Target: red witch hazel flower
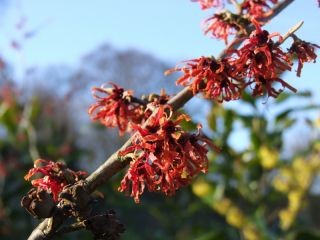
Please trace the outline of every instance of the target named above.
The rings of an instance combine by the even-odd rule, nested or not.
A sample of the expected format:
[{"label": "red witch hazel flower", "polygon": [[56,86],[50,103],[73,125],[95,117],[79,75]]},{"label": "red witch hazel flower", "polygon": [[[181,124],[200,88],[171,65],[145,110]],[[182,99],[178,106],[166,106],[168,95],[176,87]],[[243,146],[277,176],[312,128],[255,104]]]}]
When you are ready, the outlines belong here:
[{"label": "red witch hazel flower", "polygon": [[153,106],[157,106],[164,105],[169,101],[170,97],[165,91],[164,89],[161,89],[160,95],[156,94],[153,93],[146,97],[144,96],[142,97],[144,101],[145,101],[152,104]]},{"label": "red witch hazel flower", "polygon": [[279,78],[279,74],[285,71],[291,71],[291,67],[292,63],[288,54],[282,51],[277,43],[273,42],[272,38],[278,35],[280,43],[282,41],[282,37],[277,33],[270,34],[266,31],[261,29],[261,28],[257,21],[253,19],[252,21],[256,28],[244,43],[244,45],[239,49],[234,51],[236,55],[235,59],[229,61],[235,68],[237,73],[245,75],[249,80],[248,85],[256,85],[254,88],[255,95],[263,95],[264,93],[263,89],[265,89],[270,97],[271,96],[275,97],[283,90],[276,90],[272,87],[273,83],[280,83],[283,88],[287,88],[296,93],[296,89],[291,86],[283,80]]},{"label": "red witch hazel flower", "polygon": [[204,10],[214,7],[222,7],[223,5],[223,0],[190,0],[194,2],[199,2],[200,5],[202,10]]},{"label": "red witch hazel flower", "polygon": [[185,86],[190,86],[194,94],[201,92],[208,98],[220,102],[233,100],[238,99],[241,95],[242,90],[243,86],[243,79],[238,76],[234,74],[235,70],[233,66],[229,63],[227,59],[222,60],[218,61],[211,57],[200,57],[200,58],[187,61],[186,66],[181,67],[172,69],[165,72],[165,74],[169,74],[176,71],[181,71],[184,75],[177,80],[175,84]]},{"label": "red witch hazel flower", "polygon": [[54,201],[58,201],[58,194],[62,191],[64,186],[71,184],[78,181],[86,176],[86,173],[81,171],[75,172],[67,168],[65,164],[61,162],[55,162],[39,159],[34,162],[34,168],[30,169],[28,173],[24,178],[29,181],[35,174],[39,173],[45,176],[41,177],[43,178],[39,178],[31,180],[31,184],[35,187],[45,190],[47,192],[52,194]]},{"label": "red witch hazel flower", "polygon": [[181,121],[190,119],[185,115],[181,115],[175,120],[171,120],[172,112],[170,106],[160,106],[152,116],[146,127],[134,126],[137,131],[131,146],[118,154],[122,157],[127,157],[132,159],[130,166],[121,183],[118,191],[130,193],[136,203],[139,203],[139,199],[146,187],[151,192],[162,192],[168,195],[174,194],[176,190],[190,183],[193,177],[201,172],[207,172],[208,166],[207,152],[206,145],[215,146],[207,139],[199,134],[191,134],[184,132],[179,124]]},{"label": "red witch hazel flower", "polygon": [[272,12],[269,2],[272,4],[277,4],[278,2],[278,0],[245,0],[241,5],[242,14],[247,15],[248,15],[257,19],[260,19],[269,16]]},{"label": "red witch hazel flower", "polygon": [[226,45],[228,42],[228,38],[230,35],[234,35],[242,33],[246,33],[246,29],[245,28],[246,26],[249,22],[245,19],[242,18],[237,15],[233,14],[229,11],[225,11],[225,12],[215,14],[204,22],[204,30],[205,34],[211,33],[212,36],[216,38],[224,40]]},{"label": "red witch hazel flower", "polygon": [[151,94],[148,96],[144,96],[142,97],[142,101],[144,101],[148,103],[145,108],[142,122],[145,122],[152,114],[155,108],[165,105],[166,105],[170,98],[171,97],[167,94],[166,93],[164,89],[162,89],[160,93],[160,95],[156,94]]},{"label": "red witch hazel flower", "polygon": [[143,112],[141,108],[139,103],[133,101],[132,91],[126,91],[122,88],[116,85],[111,83],[114,88],[99,88],[97,87],[93,88],[93,96],[97,101],[95,104],[91,105],[88,111],[89,115],[91,115],[92,120],[98,120],[107,127],[113,128],[118,126],[119,130],[119,134],[122,135],[129,130],[129,122],[140,122]]},{"label": "red witch hazel flower", "polygon": [[292,36],[294,40],[294,41],[292,45],[289,50],[289,52],[292,56],[296,56],[298,59],[298,61],[297,76],[300,77],[302,68],[303,68],[303,64],[306,62],[314,62],[315,64],[317,56],[315,52],[315,48],[320,48],[320,46],[315,44],[304,41],[300,39],[297,36],[293,35]]},{"label": "red witch hazel flower", "polygon": [[[297,90],[280,78],[279,77],[266,79],[264,77],[260,76],[256,76],[254,80],[254,81],[249,82],[248,85],[251,85],[253,88],[252,96],[254,97],[261,96],[266,92],[268,93],[268,96],[276,98],[279,94],[283,92],[284,88],[289,88],[291,91],[296,92]],[[282,88],[277,90],[272,86],[276,83],[281,84]]]}]

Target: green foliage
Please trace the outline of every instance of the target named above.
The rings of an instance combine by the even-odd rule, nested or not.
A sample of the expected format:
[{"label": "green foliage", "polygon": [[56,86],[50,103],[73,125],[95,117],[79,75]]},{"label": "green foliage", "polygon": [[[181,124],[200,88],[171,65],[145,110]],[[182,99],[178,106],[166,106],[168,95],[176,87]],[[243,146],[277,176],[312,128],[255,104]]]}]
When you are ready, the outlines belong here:
[{"label": "green foliage", "polygon": [[[303,151],[287,148],[291,144],[285,141],[284,135],[301,125],[300,116],[309,116],[307,123],[302,123],[319,135],[319,124],[310,112],[320,107],[308,104],[291,107],[290,103],[309,98],[310,94],[304,93],[299,95],[286,94],[280,99],[263,103],[258,99],[254,99],[247,95],[235,108],[228,108],[219,104],[213,104],[207,118],[209,127],[212,131],[213,140],[221,149],[221,153],[209,152],[210,168],[208,174],[199,176],[190,187],[186,187],[171,197],[148,193],[143,196],[140,204],[136,204],[128,197],[117,191],[121,178],[120,174],[102,188],[105,199],[96,203],[96,210],[114,209],[126,228],[126,232],[121,239],[177,239],[216,240],[251,239],[319,239],[318,225],[320,221],[317,206],[320,198],[310,190],[314,183],[320,168],[320,138],[304,139],[310,142]],[[80,158],[87,154],[77,147],[76,142],[77,136],[70,128],[72,122],[68,115],[71,111],[57,98],[43,99],[36,97],[27,102],[21,102],[15,93],[13,88],[10,95],[2,96],[0,106],[0,231],[1,239],[24,239],[39,221],[32,219],[20,206],[20,199],[31,187],[23,178],[35,159],[41,157],[54,160],[63,159],[76,168]],[[63,239],[91,239],[91,235],[83,230],[65,235]],[[193,121],[181,123],[184,129],[195,131],[197,126]],[[239,130],[245,132],[248,138],[236,134]],[[276,110],[270,114],[264,112],[266,108]],[[244,107],[250,111],[243,111]]]},{"label": "green foliage", "polygon": [[[285,151],[290,143],[285,142],[284,135],[291,129],[300,125],[297,113],[307,114],[311,109],[318,109],[317,106],[307,105],[293,109],[290,105],[291,100],[310,97],[307,95],[297,96],[291,95],[282,101],[273,101],[269,100],[268,105],[262,104],[260,99],[249,99],[241,101],[240,105],[249,105],[251,109],[249,113],[244,114],[241,108],[227,108],[218,104],[213,104],[212,109],[208,116],[208,126],[212,129],[213,139],[222,149],[220,153],[210,152],[211,165],[208,174],[198,177],[191,186],[180,190],[175,196],[168,197],[152,193],[147,193],[142,196],[141,203],[137,205],[129,198],[116,191],[122,176],[117,176],[103,189],[108,205],[115,209],[127,229],[124,235],[123,239],[243,239],[301,239],[300,236],[316,236],[315,226],[318,223],[306,208],[313,208],[314,204],[310,202],[310,197],[318,198],[309,191],[320,168],[320,160],[315,157],[319,152],[319,145],[315,139],[305,152],[296,152],[293,148],[290,152],[291,157],[284,157],[289,154]],[[240,130],[245,130],[249,136],[247,140],[239,138],[236,133],[241,125]],[[267,107],[277,109],[276,113],[270,118],[262,110]],[[196,124],[191,121],[182,124],[185,129],[196,130]],[[248,141],[242,150],[238,150],[237,144]],[[313,131],[318,131],[314,126]],[[290,178],[286,179],[288,173]]]},{"label": "green foliage", "polygon": [[[5,86],[3,91],[0,96],[0,233],[1,239],[25,239],[31,230],[38,222],[29,215],[20,205],[20,200],[31,187],[29,183],[25,181],[23,177],[32,166],[34,160],[40,157],[51,159],[62,159],[66,161],[74,160],[81,155],[81,151],[76,148],[74,143],[75,139],[70,138],[66,133],[67,122],[63,122],[57,111],[53,108],[61,105],[57,99],[47,102],[36,97],[27,102],[22,102],[17,95],[16,90],[13,86]],[[50,107],[52,111],[47,111]],[[72,150],[72,155],[69,154]]]},{"label": "green foliage", "polygon": [[[314,206],[310,201],[310,196],[317,197],[310,190],[313,184],[319,184],[319,182],[313,183],[320,169],[320,161],[319,157],[320,143],[319,139],[304,139],[311,142],[304,152],[298,152],[294,149],[286,152],[290,143],[286,142],[284,136],[291,129],[301,127],[301,121],[298,121],[299,116],[310,115],[310,110],[318,110],[319,106],[307,104],[306,105],[290,107],[290,101],[296,101],[301,98],[309,98],[311,93],[302,93],[297,95],[285,94],[278,100],[266,102],[267,106],[261,106],[261,101],[245,95],[243,100],[236,106],[247,106],[251,109],[250,113],[244,114],[241,107],[229,109],[217,104],[212,104],[212,109],[208,116],[208,125],[212,130],[222,149],[221,153],[211,155],[211,164],[210,173],[194,182],[192,186],[193,192],[216,213],[220,214],[225,220],[224,235],[229,231],[227,226],[237,230],[243,239],[308,239],[316,236],[316,226],[319,222],[309,217],[310,213],[305,208]],[[236,133],[240,129],[237,125],[250,136],[246,139]],[[276,109],[276,113],[266,115],[261,108]],[[319,128],[314,124],[309,124],[314,134],[319,133]],[[239,143],[246,146],[239,151],[238,147]]]}]

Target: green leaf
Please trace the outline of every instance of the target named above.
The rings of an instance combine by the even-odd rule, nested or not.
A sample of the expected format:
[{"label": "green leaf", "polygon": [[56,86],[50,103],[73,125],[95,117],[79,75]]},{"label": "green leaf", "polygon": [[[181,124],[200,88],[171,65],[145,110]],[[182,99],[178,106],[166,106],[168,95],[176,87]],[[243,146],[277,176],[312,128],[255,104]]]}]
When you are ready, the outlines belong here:
[{"label": "green leaf", "polygon": [[224,123],[225,129],[225,133],[230,133],[232,130],[233,125],[236,113],[232,110],[226,110],[225,113],[224,117],[225,125]]},{"label": "green leaf", "polygon": [[197,129],[197,124],[191,120],[190,121],[182,120],[180,123],[181,126],[183,130],[188,131],[196,131]]},{"label": "green leaf", "polygon": [[304,230],[306,231],[301,231],[297,233],[294,239],[297,240],[307,239],[308,240],[320,240],[320,233],[318,232],[313,231],[309,230],[311,231]]},{"label": "green leaf", "polygon": [[195,240],[209,240],[218,239],[222,239],[217,235],[220,235],[216,232],[218,231],[211,231],[203,234],[199,237],[195,238]]},{"label": "green leaf", "polygon": [[256,106],[256,99],[252,97],[253,96],[249,93],[245,91],[246,92],[243,92],[241,99],[243,102],[247,103],[253,107],[255,108]]},{"label": "green leaf", "polygon": [[307,105],[307,106],[291,108],[287,109],[283,111],[278,114],[275,120],[276,123],[280,123],[278,122],[285,120],[288,116],[290,114],[294,112],[301,111],[311,110],[315,109],[319,109],[320,107],[320,105]]},{"label": "green leaf", "polygon": [[214,111],[212,110],[207,117],[207,121],[210,128],[211,129],[214,131],[216,131],[217,127],[217,117]]},{"label": "green leaf", "polygon": [[292,97],[311,97],[312,95],[313,94],[309,91],[302,91],[304,92],[292,93],[286,93],[284,92],[282,93],[275,99],[276,103],[281,103],[287,100]]}]

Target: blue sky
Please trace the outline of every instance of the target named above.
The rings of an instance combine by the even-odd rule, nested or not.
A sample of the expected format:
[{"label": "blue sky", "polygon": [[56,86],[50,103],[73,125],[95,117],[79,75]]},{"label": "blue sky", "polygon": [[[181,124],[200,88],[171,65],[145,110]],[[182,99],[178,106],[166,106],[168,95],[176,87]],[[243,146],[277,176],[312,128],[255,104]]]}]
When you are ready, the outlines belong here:
[{"label": "blue sky", "polygon": [[[96,48],[99,44],[108,43],[119,49],[136,48],[149,53],[164,60],[170,61],[173,65],[184,60],[198,57],[204,55],[216,55],[223,49],[224,44],[204,36],[199,23],[211,15],[213,11],[201,11],[197,3],[193,3],[189,0],[122,0],[118,1],[100,0],[10,0],[0,19],[0,49],[1,55],[8,59],[16,70],[22,74],[25,70],[31,67],[45,67],[51,65],[66,64],[70,66],[76,66],[82,56]],[[291,27],[301,20],[305,22],[297,34],[308,41],[320,44],[320,29],[319,25],[320,13],[316,0],[296,0],[283,13],[275,18],[266,28],[271,32],[277,32],[284,33]],[[312,89],[315,94],[312,102],[320,104],[320,60],[315,64],[305,64],[301,78],[297,78],[294,73],[287,74],[286,79],[291,85],[298,89]],[[21,51],[14,51],[9,43],[13,40],[19,40],[23,32],[37,30],[36,35],[24,42]],[[15,26],[23,18],[27,19],[23,31],[17,30]],[[264,111],[269,111],[267,105]],[[192,104],[187,106],[198,106]],[[235,145],[239,145],[238,140]]]},{"label": "blue sky", "polygon": [[[136,47],[165,59],[179,59],[217,52],[223,45],[203,35],[200,28],[200,23],[205,17],[210,15],[211,11],[201,11],[197,4],[187,0],[138,0],[134,1],[130,0],[115,1],[105,0],[46,0],[42,1],[36,0],[11,0],[1,22],[1,50],[5,48],[5,41],[11,37],[18,34],[14,27],[21,17],[26,17],[28,28],[32,30],[40,27],[38,34],[25,43],[24,53],[29,63],[52,63],[63,62],[70,63],[74,62],[82,55],[103,42],[109,42],[118,47]],[[300,20],[305,20],[305,25],[299,33],[309,39],[320,42],[319,26],[316,22],[320,16],[320,10],[317,6],[315,0],[296,0],[285,12],[282,16],[277,17],[274,23],[269,28],[275,31],[283,32]]]},{"label": "blue sky", "polygon": [[[162,59],[170,61],[174,64],[181,61],[203,55],[215,55],[223,48],[224,44],[211,39],[203,35],[200,26],[201,21],[210,15],[213,11],[201,11],[197,3],[193,3],[189,0],[123,0],[119,1],[101,0],[18,0],[10,0],[0,20],[0,51],[13,65],[17,69],[24,69],[34,66],[46,66],[52,64],[64,64],[73,65],[77,63],[82,56],[95,48],[100,44],[107,42],[120,49],[129,48],[137,48],[143,51],[148,52]],[[272,31],[283,33],[300,20],[304,20],[305,24],[298,33],[309,41],[320,44],[320,28],[317,22],[320,18],[320,10],[317,6],[317,0],[297,0],[266,28]],[[292,75],[294,86],[307,88],[319,86],[319,63],[309,65],[304,67],[304,76],[299,79]],[[13,50],[10,46],[10,42],[14,39],[18,39],[23,32],[14,28],[21,18],[26,18],[25,31],[37,30],[37,34],[23,43],[23,49],[18,52]]]}]

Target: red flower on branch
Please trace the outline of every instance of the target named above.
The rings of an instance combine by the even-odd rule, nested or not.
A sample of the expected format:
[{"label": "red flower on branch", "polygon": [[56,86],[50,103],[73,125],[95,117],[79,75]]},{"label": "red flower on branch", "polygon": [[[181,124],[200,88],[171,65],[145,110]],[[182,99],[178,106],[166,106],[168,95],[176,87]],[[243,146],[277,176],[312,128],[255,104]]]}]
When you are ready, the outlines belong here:
[{"label": "red flower on branch", "polygon": [[[130,130],[129,122],[140,123],[143,115],[143,109],[141,108],[139,103],[132,101],[132,91],[126,91],[122,88],[116,85],[111,83],[114,88],[99,88],[97,87],[93,88],[93,95],[97,102],[95,104],[91,105],[88,111],[89,115],[91,115],[92,120],[98,120],[107,127],[113,128],[118,126],[119,130],[119,134],[122,135],[127,131]],[[102,96],[98,95],[102,93]]]},{"label": "red flower on branch", "polygon": [[170,98],[171,97],[167,94],[166,93],[164,89],[162,89],[160,93],[160,95],[156,94],[150,94],[147,98],[143,99],[144,101],[148,102],[144,110],[144,113],[142,122],[145,122],[152,114],[155,109],[155,108],[166,105]]},{"label": "red flower on branch", "polygon": [[190,0],[194,2],[199,2],[200,5],[202,10],[204,10],[214,7],[222,7],[223,5],[223,0]]},{"label": "red flower on branch", "polygon": [[171,120],[172,112],[171,108],[167,106],[162,106],[157,109],[157,113],[153,115],[145,128],[137,126],[135,128],[137,132],[131,146],[119,153],[123,157],[128,157],[132,159],[130,166],[121,183],[118,191],[125,192],[131,192],[130,194],[134,199],[136,203],[139,203],[139,199],[146,187],[151,192],[163,192],[167,195],[173,195],[175,191],[189,183],[194,176],[201,172],[206,172],[208,167],[208,160],[206,154],[207,152],[206,145],[214,146],[208,139],[198,134],[191,134],[184,132],[179,124],[183,120],[190,119],[185,115],[181,115],[175,120]]},{"label": "red flower on branch", "polygon": [[58,194],[62,191],[64,186],[71,184],[85,177],[86,173],[81,171],[75,172],[66,167],[65,163],[59,162],[55,162],[39,159],[34,162],[34,168],[30,169],[28,173],[24,178],[29,181],[34,175],[39,173],[43,175],[43,177],[31,180],[31,184],[35,187],[42,189],[52,194],[55,201],[58,201]]},{"label": "red flower on branch", "polygon": [[[253,87],[253,94],[252,92],[253,97],[262,96],[263,96],[265,92],[267,92],[269,97],[270,96],[276,98],[282,91],[283,93],[284,88],[287,88],[294,92],[298,91],[297,90],[280,78],[272,78],[266,79],[261,76],[259,77],[255,77],[253,81],[249,81],[247,85],[249,85]],[[275,90],[274,85],[278,83],[283,87],[280,89],[276,89]]]},{"label": "red flower on branch", "polygon": [[215,100],[219,102],[228,101],[238,99],[241,95],[242,90],[243,86],[243,79],[235,74],[234,67],[229,63],[228,58],[220,61],[215,60],[213,57],[200,57],[200,58],[187,61],[187,65],[182,67],[169,70],[164,74],[169,74],[176,71],[181,71],[184,75],[176,81],[177,85],[190,86],[194,95],[200,92],[204,93],[205,97]]},{"label": "red flower on branch", "polygon": [[[268,95],[275,97],[283,90],[276,90],[270,86],[275,82],[281,83],[282,87],[286,87],[295,92],[296,90],[278,76],[285,71],[291,71],[291,67],[292,63],[289,55],[281,50],[278,44],[273,41],[272,38],[278,36],[281,43],[282,37],[277,33],[269,34],[268,31],[262,30],[257,21],[253,19],[252,21],[256,28],[246,40],[241,48],[233,51],[236,55],[233,60],[230,60],[231,65],[235,66],[235,70],[239,75],[242,74],[250,80],[246,85],[255,84],[254,91],[254,95],[263,95],[262,89],[267,90]],[[265,85],[265,87],[261,86]]]},{"label": "red flower on branch", "polygon": [[228,37],[231,35],[235,35],[238,33],[246,33],[246,29],[245,29],[247,22],[246,20],[241,18],[237,15],[233,14],[230,12],[226,11],[221,13],[215,14],[204,22],[204,30],[205,34],[206,34],[210,33],[213,37],[224,40],[226,45],[228,42]]},{"label": "red flower on branch", "polygon": [[244,14],[248,15],[257,19],[260,19],[268,16],[273,13],[272,12],[270,5],[270,3],[273,4],[277,4],[278,2],[278,0],[245,0],[241,5],[242,14]]},{"label": "red flower on branch", "polygon": [[297,76],[300,77],[302,68],[303,68],[303,64],[306,62],[314,62],[315,64],[317,56],[315,52],[315,48],[320,48],[320,46],[319,45],[307,42],[300,39],[294,35],[293,34],[294,41],[291,47],[290,46],[289,52],[292,56],[296,56],[298,59],[298,63]]}]

